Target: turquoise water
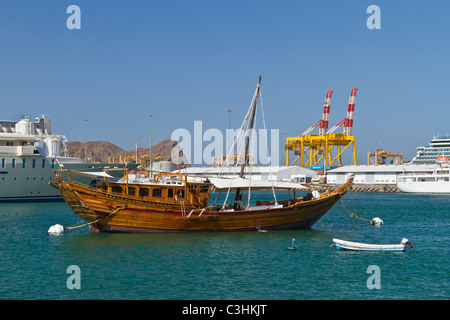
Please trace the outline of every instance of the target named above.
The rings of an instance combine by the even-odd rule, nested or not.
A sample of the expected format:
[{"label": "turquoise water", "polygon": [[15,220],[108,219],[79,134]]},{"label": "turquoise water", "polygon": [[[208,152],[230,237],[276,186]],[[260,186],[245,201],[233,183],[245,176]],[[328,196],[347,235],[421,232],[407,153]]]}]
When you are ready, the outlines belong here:
[{"label": "turquoise water", "polygon": [[[60,235],[47,234],[48,227],[57,223],[68,227],[80,221],[64,203],[18,204],[0,204],[0,299],[157,299],[208,300],[237,299],[256,300],[347,299],[450,299],[450,270],[449,227],[450,196],[377,193],[349,193],[342,199],[345,206],[362,217],[369,218],[379,217],[385,221],[382,227],[373,227],[366,221],[353,218],[337,203],[311,230],[252,232],[140,234],[89,234],[87,227],[72,230]],[[371,243],[399,243],[404,236],[417,245],[403,253],[381,253],[338,251],[332,244],[332,238]],[[79,289],[68,289],[67,280],[72,274],[66,271],[71,264],[80,268]],[[372,274],[366,271],[372,264],[379,267],[379,289],[369,289],[367,283]],[[287,251],[293,237],[298,247],[298,251]]]}]

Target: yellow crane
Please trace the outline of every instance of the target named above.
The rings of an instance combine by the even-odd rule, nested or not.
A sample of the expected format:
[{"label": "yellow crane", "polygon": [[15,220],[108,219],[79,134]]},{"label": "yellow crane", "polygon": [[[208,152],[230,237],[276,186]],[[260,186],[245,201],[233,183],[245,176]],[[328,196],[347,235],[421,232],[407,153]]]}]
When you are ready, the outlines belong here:
[{"label": "yellow crane", "polygon": [[[302,167],[318,165],[323,160],[326,166],[332,166],[338,159],[338,165],[342,167],[342,153],[352,146],[353,156],[353,164],[357,165],[355,138],[352,134],[354,109],[355,109],[355,100],[357,88],[352,88],[348,107],[347,116],[328,131],[328,127],[330,108],[332,90],[328,90],[325,99],[322,119],[318,121],[309,128],[298,137],[290,137],[286,138],[286,143],[285,147],[286,153],[286,165],[291,166],[299,160]],[[297,157],[290,164],[289,153],[292,150]],[[332,133],[340,126],[344,127],[343,133]],[[309,134],[315,127],[319,127],[319,134]],[[334,148],[336,148],[337,154],[333,155]]]},{"label": "yellow crane", "polygon": [[393,163],[396,164],[403,164],[403,153],[397,153],[389,152],[383,149],[376,149],[378,150],[368,152],[368,157],[367,164],[370,165],[370,164],[379,165],[386,164],[386,158],[393,158]]}]

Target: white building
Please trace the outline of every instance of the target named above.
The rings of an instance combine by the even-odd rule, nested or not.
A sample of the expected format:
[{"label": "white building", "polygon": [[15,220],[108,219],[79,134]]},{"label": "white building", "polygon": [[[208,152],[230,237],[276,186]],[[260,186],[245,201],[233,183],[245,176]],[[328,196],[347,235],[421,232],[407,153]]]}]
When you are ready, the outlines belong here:
[{"label": "white building", "polygon": [[[247,167],[244,176],[248,176],[250,170],[251,172],[251,178],[260,181],[282,181],[302,183],[310,183],[311,179],[318,176],[315,171],[297,166],[255,166],[253,167]],[[207,176],[217,176],[221,175],[223,177],[238,177],[240,173],[241,167],[190,167],[181,169],[177,172],[185,173],[190,175]]]},{"label": "white building", "polygon": [[347,173],[351,172],[355,174],[354,184],[370,185],[385,184],[397,185],[397,175],[404,173],[431,173],[436,166],[437,165],[422,165],[404,164],[402,165],[350,165],[341,167],[327,171],[327,184],[333,184],[340,185],[345,183],[345,177]]}]

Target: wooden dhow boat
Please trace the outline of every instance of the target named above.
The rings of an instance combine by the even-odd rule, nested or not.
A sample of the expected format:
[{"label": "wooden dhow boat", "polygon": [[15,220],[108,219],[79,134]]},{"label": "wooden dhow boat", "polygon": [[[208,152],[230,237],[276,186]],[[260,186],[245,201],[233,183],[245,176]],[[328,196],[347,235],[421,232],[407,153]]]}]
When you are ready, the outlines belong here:
[{"label": "wooden dhow boat", "polygon": [[291,200],[257,202],[254,206],[247,205],[236,209],[231,205],[209,205],[210,193],[214,186],[213,182],[190,182],[186,174],[161,174],[156,176],[156,182],[149,184],[140,184],[109,182],[104,182],[95,187],[84,185],[71,180],[67,181],[63,180],[56,171],[56,185],[66,202],[72,210],[89,224],[91,232],[159,232],[182,231],[218,231],[249,230],[267,230],[309,228],[327,212],[348,190],[353,181],[352,177],[343,185],[332,192],[322,193],[319,198],[302,197]]},{"label": "wooden dhow boat", "polygon": [[[251,130],[247,130],[248,134],[245,139],[245,159],[242,165],[239,178],[195,178],[179,173],[163,173],[156,175],[151,183],[108,182],[104,173],[104,181],[98,183],[96,187],[80,184],[71,179],[72,172],[61,170],[55,170],[56,184],[52,185],[59,189],[65,201],[74,212],[88,223],[91,232],[158,232],[268,230],[309,228],[327,212],[348,190],[353,182],[353,174],[349,175],[345,184],[331,192],[325,192],[319,195],[310,193],[303,197],[280,201],[260,201],[250,204],[250,197],[246,205],[242,200],[242,190],[249,187],[251,191],[272,190],[275,196],[275,190],[308,190],[309,187],[298,184],[277,182],[255,181],[245,178],[244,168],[248,163],[248,149]],[[226,204],[226,200],[223,205],[209,204],[211,193],[227,191],[227,200],[229,192],[235,192],[233,204]],[[250,120],[249,128],[252,130],[261,78],[260,76],[251,107],[244,121]],[[65,171],[69,179],[63,179],[60,174]]]}]

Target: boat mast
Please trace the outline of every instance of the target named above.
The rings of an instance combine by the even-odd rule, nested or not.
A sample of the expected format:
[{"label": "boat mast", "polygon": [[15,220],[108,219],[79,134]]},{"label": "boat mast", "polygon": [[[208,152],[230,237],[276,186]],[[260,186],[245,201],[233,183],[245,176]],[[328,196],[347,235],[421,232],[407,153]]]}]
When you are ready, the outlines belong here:
[{"label": "boat mast", "polygon": [[[245,166],[248,164],[249,158],[248,153],[250,137],[252,129],[253,129],[255,116],[256,112],[257,102],[259,94],[260,88],[261,79],[261,75],[260,74],[256,90],[256,92],[251,114],[249,128],[246,138],[244,156],[244,161],[241,166],[240,174],[240,178],[243,178]],[[240,208],[241,192],[240,188],[237,188],[236,191],[235,197],[234,206],[233,206],[235,210]]]}]

